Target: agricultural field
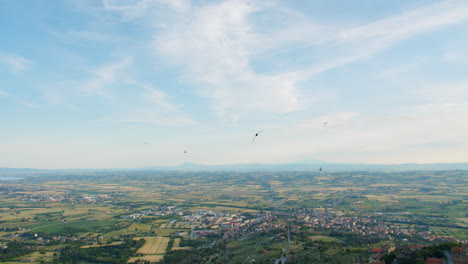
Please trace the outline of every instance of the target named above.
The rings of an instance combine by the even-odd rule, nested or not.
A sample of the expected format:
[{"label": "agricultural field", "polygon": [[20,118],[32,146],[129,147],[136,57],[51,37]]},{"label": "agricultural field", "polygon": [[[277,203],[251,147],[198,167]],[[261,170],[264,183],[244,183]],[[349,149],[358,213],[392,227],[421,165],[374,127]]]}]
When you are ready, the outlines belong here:
[{"label": "agricultural field", "polygon": [[316,242],[314,241],[329,242],[327,243],[336,242],[343,242],[335,238],[326,236],[312,236],[308,238],[311,239],[309,240]]},{"label": "agricultural field", "polygon": [[171,249],[172,250],[189,250],[192,248],[190,247],[182,247],[180,246],[181,240],[181,238],[175,238],[174,241],[173,245]]},{"label": "agricultural field", "polygon": [[[468,172],[461,171],[371,172],[244,172],[166,172],[144,171],[88,171],[60,173],[25,173],[20,180],[0,181],[0,247],[18,248],[19,253],[5,249],[0,255],[2,263],[17,263],[28,260],[45,263],[58,263],[76,255],[89,258],[89,263],[105,262],[113,256],[121,263],[133,262],[144,259],[152,262],[177,263],[182,258],[198,263],[240,263],[249,257],[258,263],[280,257],[285,250],[307,259],[308,254],[325,258],[327,254],[337,254],[338,248],[343,248],[356,260],[369,258],[366,247],[415,243],[427,243],[445,239],[461,241],[468,240]],[[388,234],[378,234],[379,230],[393,230]],[[291,229],[289,239],[287,232],[289,224]],[[370,235],[365,232],[376,229]]]},{"label": "agricultural field", "polygon": [[[157,236],[159,237],[141,237],[145,240],[145,244],[142,247],[137,250],[137,253],[145,255],[153,255],[164,254],[166,250],[169,241],[169,237],[163,237]],[[134,238],[137,239],[142,239],[140,238]]]},{"label": "agricultural field", "polygon": [[162,255],[144,255],[146,256],[136,257],[131,257],[128,261],[128,263],[135,263],[139,261],[147,261],[151,263],[157,263],[163,260],[164,256]]}]

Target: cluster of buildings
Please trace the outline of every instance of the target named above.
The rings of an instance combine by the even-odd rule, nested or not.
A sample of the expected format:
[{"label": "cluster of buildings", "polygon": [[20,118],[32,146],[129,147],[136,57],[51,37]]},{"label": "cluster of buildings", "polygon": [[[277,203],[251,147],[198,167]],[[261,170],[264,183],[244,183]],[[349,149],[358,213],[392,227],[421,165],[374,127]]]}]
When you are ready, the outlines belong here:
[{"label": "cluster of buildings", "polygon": [[230,237],[246,235],[248,231],[253,231],[252,226],[253,226],[261,222],[261,218],[256,218],[250,219],[242,214],[223,213],[208,211],[198,211],[190,215],[184,216],[183,215],[182,220],[187,221],[188,225],[192,227],[191,238],[201,237],[216,234],[222,234],[225,239]]},{"label": "cluster of buildings", "polygon": [[27,193],[21,193],[15,192],[10,194],[10,198],[15,198],[21,201],[40,202],[68,202],[78,204],[82,204],[105,203],[110,203],[116,200],[106,194],[98,195],[85,194],[85,193],[77,195],[56,195],[41,193],[33,193],[35,192]]},{"label": "cluster of buildings", "polygon": [[190,215],[184,216],[183,215],[182,220],[187,221],[189,225],[194,226],[198,229],[203,229],[210,228],[214,229],[221,228],[221,229],[238,228],[244,226],[246,223],[246,217],[240,214],[222,213],[215,212],[209,211],[198,211]]},{"label": "cluster of buildings", "polygon": [[97,203],[106,203],[117,202],[117,198],[107,194],[102,194],[98,195],[83,193],[74,193],[68,192],[58,193],[53,191],[43,192],[36,191],[32,190],[25,191],[21,185],[17,184],[4,184],[0,186],[0,193],[6,198],[11,198],[18,199],[19,201],[42,202],[66,202],[82,204]]},{"label": "cluster of buildings", "polygon": [[435,236],[431,231],[418,232],[413,229],[400,227],[401,228],[392,228],[389,224],[379,217],[366,215],[345,217],[343,216],[333,216],[328,214],[316,215],[313,216],[304,214],[296,215],[297,219],[302,222],[305,227],[316,229],[323,229],[331,231],[348,232],[360,235],[392,240],[396,238],[403,239],[408,236],[412,237],[416,236],[420,236],[428,240],[435,240]]},{"label": "cluster of buildings", "polygon": [[182,211],[176,207],[174,206],[157,206],[145,209],[144,209],[139,213],[135,213],[128,215],[122,216],[122,218],[127,219],[136,220],[146,216],[164,216],[179,215],[183,215]]},{"label": "cluster of buildings", "polygon": [[246,236],[252,233],[261,232],[267,232],[275,230],[287,230],[287,224],[285,218],[292,223],[290,227],[292,232],[294,232],[302,228],[317,232],[324,231],[341,232],[354,234],[386,240],[393,240],[397,239],[405,241],[409,238],[417,237],[429,241],[455,241],[464,243],[468,242],[455,239],[456,238],[438,236],[429,229],[418,229],[410,228],[410,226],[418,226],[411,222],[408,222],[404,225],[395,224],[391,225],[385,220],[385,216],[379,215],[345,216],[334,215],[329,211],[325,210],[320,212],[308,213],[279,214],[273,212],[251,215],[247,217],[241,214],[223,213],[208,211],[198,211],[188,215],[182,216],[182,220],[186,222],[194,230],[221,230],[225,239],[234,236]]},{"label": "cluster of buildings", "polygon": [[162,216],[173,215],[177,214],[178,215],[182,215],[181,209],[179,209],[175,206],[157,206],[142,210],[142,214],[150,216]]}]

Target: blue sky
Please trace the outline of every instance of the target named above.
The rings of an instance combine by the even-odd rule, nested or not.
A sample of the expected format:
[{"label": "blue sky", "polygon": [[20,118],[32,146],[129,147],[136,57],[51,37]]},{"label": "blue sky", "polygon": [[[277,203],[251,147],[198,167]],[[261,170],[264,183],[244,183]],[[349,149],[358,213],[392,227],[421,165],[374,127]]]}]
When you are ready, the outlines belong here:
[{"label": "blue sky", "polygon": [[[208,164],[309,162],[313,160],[389,164],[401,163],[468,162],[468,1],[385,0],[273,1],[98,0],[76,1],[51,0],[0,1],[0,123],[0,167],[71,168],[111,168],[174,165],[186,162]],[[252,145],[252,137],[258,130],[264,130]]]}]

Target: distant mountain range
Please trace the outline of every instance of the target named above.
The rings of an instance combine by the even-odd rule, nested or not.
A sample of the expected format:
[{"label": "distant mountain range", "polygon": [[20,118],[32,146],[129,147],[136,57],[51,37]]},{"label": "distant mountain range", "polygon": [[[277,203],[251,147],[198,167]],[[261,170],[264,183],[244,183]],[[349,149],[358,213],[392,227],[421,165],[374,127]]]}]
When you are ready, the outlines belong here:
[{"label": "distant mountain range", "polygon": [[0,168],[0,173],[7,173],[12,174],[29,172],[27,173],[42,172],[89,171],[124,170],[128,171],[131,170],[178,171],[319,171],[320,167],[324,171],[399,171],[422,170],[468,170],[468,163],[443,163],[421,164],[414,163],[386,165],[380,164],[337,163],[331,163],[316,161],[312,163],[297,163],[275,164],[240,164],[218,165],[206,165],[191,163],[186,163],[176,166],[157,166],[137,168],[107,169],[42,169],[20,168]]}]

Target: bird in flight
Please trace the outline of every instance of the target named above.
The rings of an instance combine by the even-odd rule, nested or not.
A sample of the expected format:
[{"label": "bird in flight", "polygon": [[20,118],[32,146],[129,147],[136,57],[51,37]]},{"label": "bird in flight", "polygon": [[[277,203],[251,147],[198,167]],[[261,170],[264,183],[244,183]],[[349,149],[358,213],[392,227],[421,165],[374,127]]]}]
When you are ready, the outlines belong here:
[{"label": "bird in flight", "polygon": [[319,171],[322,171],[322,167],[321,168],[320,166]]},{"label": "bird in flight", "polygon": [[258,132],[254,135],[252,142],[253,144],[255,140],[258,135],[262,132],[264,131],[262,130]]},{"label": "bird in flight", "polygon": [[329,122],[324,122],[323,127],[325,127],[328,123]]}]

